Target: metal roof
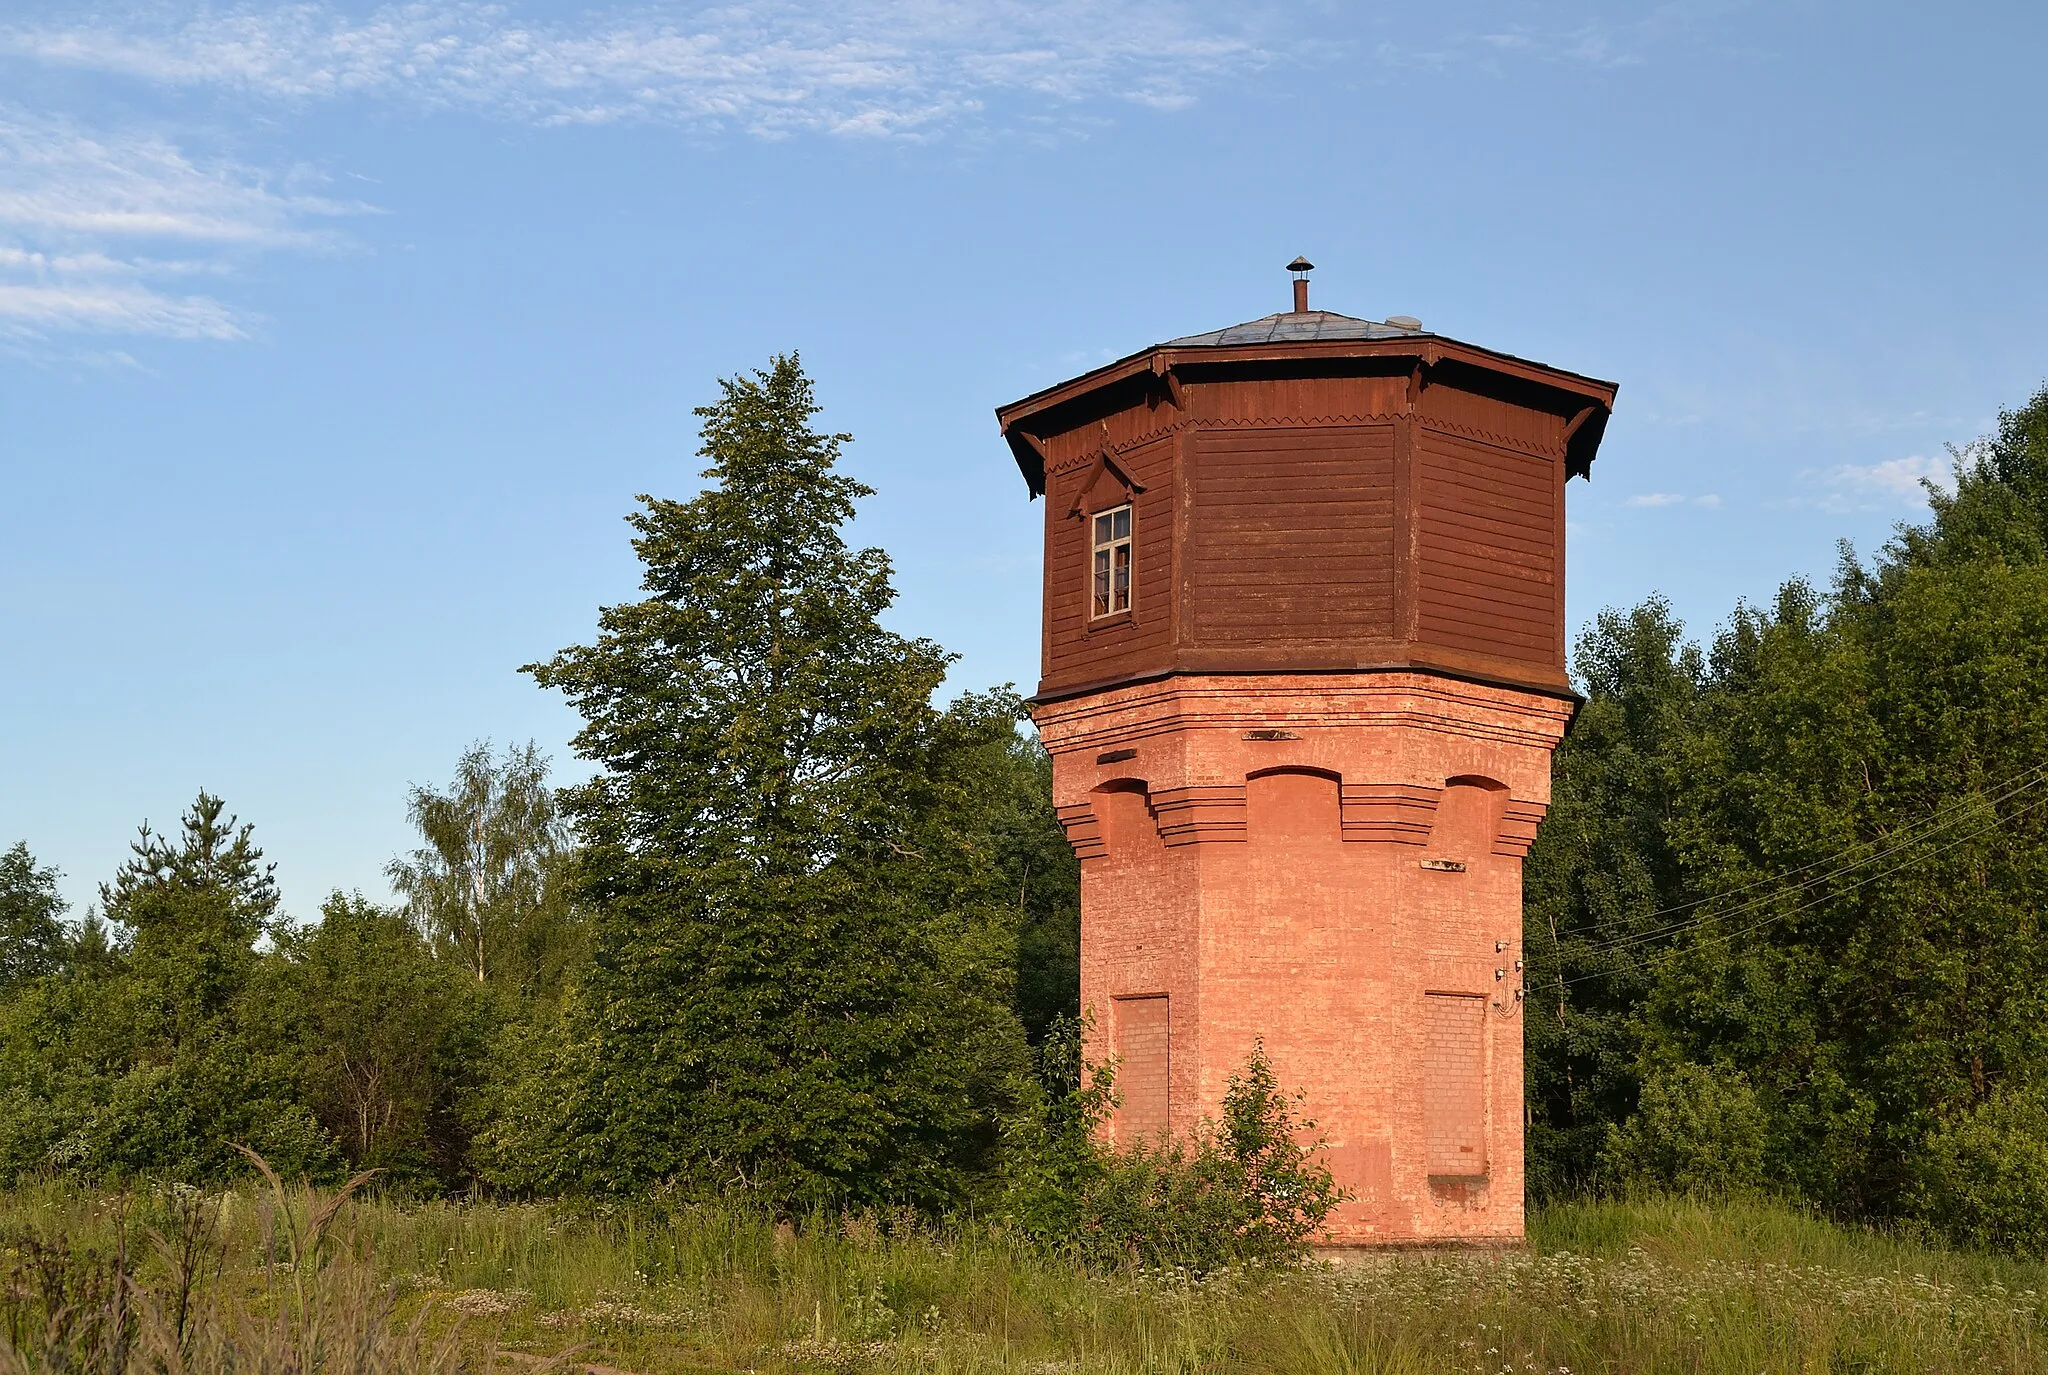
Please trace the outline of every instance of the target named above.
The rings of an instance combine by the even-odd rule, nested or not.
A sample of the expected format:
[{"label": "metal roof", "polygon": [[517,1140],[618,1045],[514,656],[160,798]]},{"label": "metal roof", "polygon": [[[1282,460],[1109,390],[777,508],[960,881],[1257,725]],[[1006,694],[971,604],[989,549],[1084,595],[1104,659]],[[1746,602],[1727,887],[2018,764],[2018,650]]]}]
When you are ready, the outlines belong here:
[{"label": "metal roof", "polygon": [[1309,311],[1298,313],[1278,313],[1216,331],[1174,339],[1156,347],[1253,346],[1262,344],[1425,337],[1432,332],[1351,317],[1327,311]]}]

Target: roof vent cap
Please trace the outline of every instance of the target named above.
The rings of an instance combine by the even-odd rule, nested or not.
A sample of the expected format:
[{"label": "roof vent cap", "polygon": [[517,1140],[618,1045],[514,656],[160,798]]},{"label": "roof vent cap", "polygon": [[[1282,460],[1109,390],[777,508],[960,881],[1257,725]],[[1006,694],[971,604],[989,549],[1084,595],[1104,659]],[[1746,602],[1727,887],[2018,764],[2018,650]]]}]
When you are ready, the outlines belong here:
[{"label": "roof vent cap", "polygon": [[1421,321],[1415,317],[1404,315],[1394,315],[1387,318],[1385,323],[1390,326],[1406,330],[1419,331],[1423,328]]},{"label": "roof vent cap", "polygon": [[1297,255],[1295,259],[1287,265],[1287,269],[1293,276],[1293,313],[1298,314],[1306,313],[1308,309],[1308,273],[1313,270],[1314,265],[1303,256]]}]

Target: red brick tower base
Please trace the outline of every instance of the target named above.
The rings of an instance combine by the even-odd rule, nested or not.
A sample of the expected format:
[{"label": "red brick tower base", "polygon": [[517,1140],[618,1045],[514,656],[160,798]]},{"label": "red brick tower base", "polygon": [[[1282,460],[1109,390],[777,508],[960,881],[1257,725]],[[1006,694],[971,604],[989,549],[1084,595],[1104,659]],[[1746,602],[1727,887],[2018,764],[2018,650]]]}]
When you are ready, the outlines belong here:
[{"label": "red brick tower base", "polygon": [[1523,1237],[1521,863],[1549,800],[1549,760],[1573,710],[1564,698],[1408,671],[1174,676],[1040,704],[1034,716],[1054,763],[1055,802],[1082,864],[1082,1004],[1094,1017],[1090,1058],[1118,1057],[1121,1104],[1111,1130],[1121,1140],[1181,1130],[1218,1111],[1227,1080],[1261,1039],[1283,1088],[1304,1090],[1337,1181],[1353,1195],[1327,1223],[1325,1244],[1344,1246],[1437,1242],[1514,1243]]}]

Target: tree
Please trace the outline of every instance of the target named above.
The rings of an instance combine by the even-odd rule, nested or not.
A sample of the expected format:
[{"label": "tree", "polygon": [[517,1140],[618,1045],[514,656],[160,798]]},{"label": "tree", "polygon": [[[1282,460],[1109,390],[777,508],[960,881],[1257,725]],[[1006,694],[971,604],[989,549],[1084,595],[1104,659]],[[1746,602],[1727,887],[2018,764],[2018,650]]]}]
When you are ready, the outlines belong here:
[{"label": "tree", "polygon": [[176,839],[158,834],[145,822],[112,882],[100,885],[103,916],[133,933],[129,962],[152,1034],[160,1034],[176,1044],[227,1015],[255,966],[254,945],[278,914],[279,896],[274,870],[253,841],[253,826],[225,813],[225,802],[202,789],[181,820]]},{"label": "tree", "polygon": [[414,922],[446,955],[463,961],[478,982],[498,982],[530,994],[555,990],[578,951],[578,933],[560,878],[570,844],[552,791],[546,784],[548,761],[531,741],[494,759],[488,741],[475,743],[460,758],[455,779],[445,792],[417,785],[411,789],[407,812],[426,844],[409,856],[393,860],[386,870]]},{"label": "tree", "polygon": [[847,436],[815,432],[813,388],[795,357],[776,357],[768,370],[722,382],[719,402],[700,409],[709,487],[688,502],[645,497],[630,521],[647,597],[601,611],[598,641],[529,668],[541,685],[562,690],[587,719],[575,745],[601,772],[563,797],[584,844],[576,866],[579,894],[594,914],[593,956],[564,1019],[559,1052],[532,1077],[522,1103],[548,1120],[498,1136],[501,1178],[531,1187],[626,1189],[665,1179],[751,1189],[783,1209],[884,1198],[935,1207],[960,1197],[994,1148],[997,1109],[1023,1051],[1012,1002],[1014,907],[997,896],[999,871],[973,802],[986,783],[973,765],[1015,731],[1015,705],[970,698],[945,713],[931,705],[950,658],[933,643],[887,631],[878,620],[894,598],[884,554],[847,548],[840,530],[868,489],[834,470]]},{"label": "tree", "polygon": [[1089,1064],[1082,1054],[1082,1021],[1057,1017],[1034,1051],[1036,1075],[1024,1082],[1005,1125],[1008,1143],[999,1213],[1013,1230],[1046,1249],[1100,1267],[1186,1268],[1201,1273],[1231,1265],[1298,1261],[1332,1210],[1346,1198],[1322,1159],[1325,1144],[1313,1120],[1301,1116],[1302,1096],[1283,1094],[1260,1042],[1227,1082],[1220,1122],[1204,1119],[1183,1135],[1120,1149],[1104,1141],[1104,1130],[1115,1105],[1115,1064]]},{"label": "tree", "polygon": [[1013,733],[1004,742],[1003,758],[991,761],[991,769],[1008,782],[991,820],[992,839],[1009,894],[1013,895],[1018,917],[1016,981],[1018,1013],[1033,1045],[1040,1043],[1056,1018],[1079,1016],[1080,875],[1078,862],[1055,813],[1051,792],[1051,760],[1038,740]]},{"label": "tree", "polygon": [[1551,808],[1526,863],[1524,930],[1529,995],[1526,1001],[1529,1180],[1539,1198],[1590,1185],[1609,1126],[1634,1108],[1642,1046],[1638,1012],[1653,979],[1643,957],[1657,948],[1656,932],[1691,894],[1667,832],[1675,792],[1684,785],[1676,761],[1696,709],[1704,663],[1663,600],[1654,597],[1627,612],[1603,611],[1575,644],[1575,673],[1587,697],[1554,760]]},{"label": "tree", "polygon": [[1702,659],[1646,611],[1604,619],[1579,656],[1589,699],[1558,761],[1556,804],[1529,863],[1531,1147],[1565,1184],[1586,1182],[1592,1133],[1606,1134],[1609,1176],[1696,1182],[1734,1157],[1730,1121],[1741,1116],[1744,1170],[1840,1214],[1866,1218],[1925,1217],[1962,1238],[2032,1245],[2021,1151],[2048,1093],[2048,819],[2048,399],[2047,390],[1958,457],[1954,492],[1930,487],[1931,519],[1903,527],[1868,566],[1847,550],[1830,588],[1789,581],[1769,606],[1740,606]]},{"label": "tree", "polygon": [[465,1109],[481,1078],[487,1029],[483,995],[459,968],[439,959],[404,915],[337,891],[323,904],[321,922],[280,936],[280,966],[266,995],[283,1018],[280,1035],[292,1038],[303,1097],[355,1169],[376,1168],[401,1181],[449,1187],[466,1182],[469,1126]]},{"label": "tree", "polygon": [[101,890],[102,910],[130,934],[124,947],[45,979],[0,1010],[0,1174],[60,1168],[92,1179],[157,1174],[196,1181],[216,1177],[241,1166],[228,1141],[246,1142],[291,1172],[325,1173],[339,1164],[335,1142],[300,1100],[291,1038],[278,1030],[290,1004],[270,995],[256,943],[278,916],[278,887],[249,826],[226,814],[222,800],[202,791],[170,837],[143,826],[129,858]]},{"label": "tree", "polygon": [[60,919],[67,906],[57,892],[58,871],[52,867],[38,867],[25,842],[18,842],[0,856],[0,997],[27,981],[49,974],[60,968],[67,954],[67,939]]},{"label": "tree", "polygon": [[139,938],[165,929],[166,939],[196,933],[175,921],[193,914],[176,899],[203,894],[213,926],[209,933],[243,947],[255,942],[275,915],[279,901],[273,864],[266,865],[252,838],[253,826],[225,813],[225,802],[202,789],[191,808],[182,816],[177,840],[157,834],[145,821],[112,883],[99,886],[103,917],[134,930]]}]

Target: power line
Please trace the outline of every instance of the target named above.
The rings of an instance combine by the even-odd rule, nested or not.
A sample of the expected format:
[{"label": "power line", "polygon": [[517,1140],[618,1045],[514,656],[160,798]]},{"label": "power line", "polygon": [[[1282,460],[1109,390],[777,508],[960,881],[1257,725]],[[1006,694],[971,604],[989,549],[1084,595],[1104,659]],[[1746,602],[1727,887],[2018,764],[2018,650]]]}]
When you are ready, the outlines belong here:
[{"label": "power line", "polygon": [[[1826,863],[1838,866],[1731,908],[1608,939],[1587,941],[1584,948],[1596,955],[1650,943],[1711,921],[1725,920],[1771,904],[1791,894],[1819,885],[1927,841],[1986,806],[1994,806],[2041,784],[2048,775],[2048,765],[2040,765],[2014,776],[1993,796],[1974,795],[1957,801],[1900,832],[1850,846],[1832,856],[1730,890],[1646,914],[1646,919],[1690,910],[1771,884],[1784,885],[1784,881]],[[1836,863],[1845,856],[1881,843],[1884,847],[1845,864]]]},{"label": "power line", "polygon": [[[1692,950],[1728,943],[1840,896],[1840,892],[1830,892],[1737,930],[1720,932],[1684,948]],[[1950,849],[2048,805],[2048,795],[2034,800],[2007,817],[1994,817],[1990,822],[1939,847],[1934,853]],[[1910,867],[1930,855],[1910,858],[1885,870],[1868,875],[1847,887],[1851,891]],[[1588,972],[1556,981],[1566,987],[1591,980],[1611,976],[1613,969]],[[1639,968],[1661,955],[1678,953],[1676,947],[1668,951],[1654,952],[1643,960],[1634,961],[1630,967]],[[1781,897],[1809,885],[1800,886],[1775,895]]]}]

